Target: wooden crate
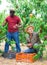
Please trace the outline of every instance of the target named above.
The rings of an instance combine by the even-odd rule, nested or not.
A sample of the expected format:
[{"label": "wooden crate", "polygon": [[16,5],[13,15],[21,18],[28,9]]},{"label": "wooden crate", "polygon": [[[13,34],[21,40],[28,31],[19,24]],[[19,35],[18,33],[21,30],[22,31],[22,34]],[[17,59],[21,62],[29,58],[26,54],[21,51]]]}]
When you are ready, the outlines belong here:
[{"label": "wooden crate", "polygon": [[35,53],[17,53],[16,56],[16,61],[23,62],[33,62],[36,61],[32,58],[37,54]]}]

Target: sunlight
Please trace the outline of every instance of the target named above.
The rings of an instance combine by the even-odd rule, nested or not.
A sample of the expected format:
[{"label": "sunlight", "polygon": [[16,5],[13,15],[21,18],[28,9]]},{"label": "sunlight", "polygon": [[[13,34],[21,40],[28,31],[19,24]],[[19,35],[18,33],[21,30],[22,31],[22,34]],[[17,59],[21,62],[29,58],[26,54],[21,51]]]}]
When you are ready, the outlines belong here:
[{"label": "sunlight", "polygon": [[2,11],[7,9],[8,7],[8,6],[12,5],[5,0],[2,0],[2,4],[0,6],[0,12],[2,12]]}]

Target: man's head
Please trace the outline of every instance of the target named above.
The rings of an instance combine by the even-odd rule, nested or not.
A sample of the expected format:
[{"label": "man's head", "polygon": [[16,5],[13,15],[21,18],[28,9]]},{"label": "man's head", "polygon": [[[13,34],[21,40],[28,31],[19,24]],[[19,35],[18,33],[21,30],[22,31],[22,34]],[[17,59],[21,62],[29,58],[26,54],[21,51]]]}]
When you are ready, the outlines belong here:
[{"label": "man's head", "polygon": [[10,16],[13,17],[15,13],[15,10],[14,9],[10,9]]},{"label": "man's head", "polygon": [[33,33],[34,29],[34,27],[32,26],[28,26],[26,30],[26,32],[30,34]]}]

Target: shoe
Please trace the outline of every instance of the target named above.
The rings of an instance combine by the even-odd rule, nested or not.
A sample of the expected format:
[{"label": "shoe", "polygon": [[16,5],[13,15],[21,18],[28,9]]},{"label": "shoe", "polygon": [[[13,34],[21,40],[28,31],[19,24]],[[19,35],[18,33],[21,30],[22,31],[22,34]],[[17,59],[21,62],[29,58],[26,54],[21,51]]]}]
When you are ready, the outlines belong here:
[{"label": "shoe", "polygon": [[16,57],[16,52],[9,52],[7,59],[8,57],[8,59],[12,59]]},{"label": "shoe", "polygon": [[4,52],[2,55],[2,57],[10,59],[12,59],[16,57],[16,52],[12,52],[6,53]]},{"label": "shoe", "polygon": [[8,57],[8,53],[5,53],[5,51],[2,55],[2,57],[7,58]]}]

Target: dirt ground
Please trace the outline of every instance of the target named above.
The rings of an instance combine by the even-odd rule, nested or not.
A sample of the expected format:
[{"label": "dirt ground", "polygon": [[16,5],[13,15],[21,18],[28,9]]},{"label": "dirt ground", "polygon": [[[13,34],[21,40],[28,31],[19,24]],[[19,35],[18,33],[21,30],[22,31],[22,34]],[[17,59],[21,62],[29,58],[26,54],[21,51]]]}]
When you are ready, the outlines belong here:
[{"label": "dirt ground", "polygon": [[[39,60],[33,63],[28,63],[20,62],[16,62],[16,59],[9,59],[1,57],[0,58],[0,65],[47,65],[47,60]],[[0,49],[4,50],[4,46],[5,42],[2,42],[0,48]],[[22,48],[22,50],[26,48],[25,46],[20,47]],[[11,49],[11,48],[10,47],[10,49]]]}]

